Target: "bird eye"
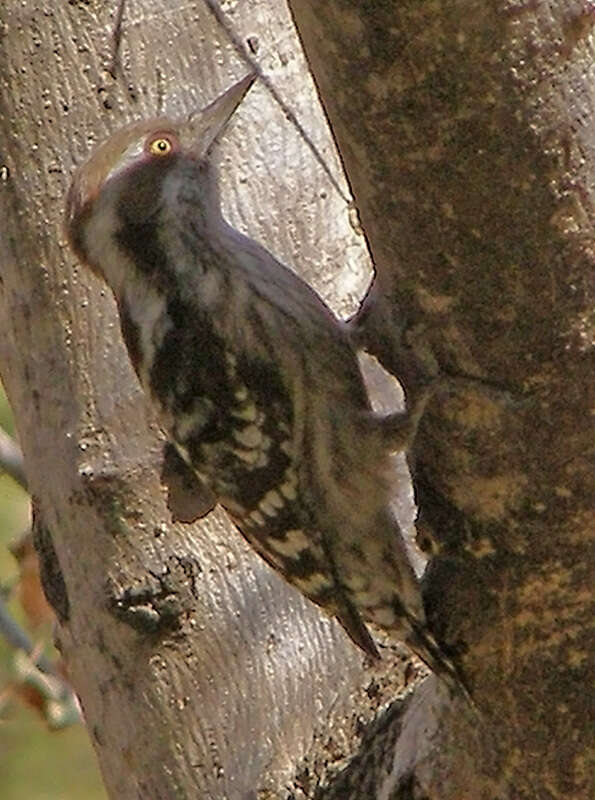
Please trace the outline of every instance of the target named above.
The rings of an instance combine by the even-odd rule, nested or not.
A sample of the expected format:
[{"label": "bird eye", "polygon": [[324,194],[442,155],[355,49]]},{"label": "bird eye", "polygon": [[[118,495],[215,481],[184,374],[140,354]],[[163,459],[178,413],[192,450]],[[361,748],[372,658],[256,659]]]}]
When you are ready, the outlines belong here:
[{"label": "bird eye", "polygon": [[169,138],[161,136],[150,141],[148,149],[152,156],[164,156],[170,154],[173,148],[173,144]]}]

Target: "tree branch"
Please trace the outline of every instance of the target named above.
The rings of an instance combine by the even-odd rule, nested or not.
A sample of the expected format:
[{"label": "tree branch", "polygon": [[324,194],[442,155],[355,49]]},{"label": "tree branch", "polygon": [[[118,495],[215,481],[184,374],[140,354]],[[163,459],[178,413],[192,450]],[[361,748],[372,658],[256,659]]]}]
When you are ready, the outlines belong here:
[{"label": "tree branch", "polygon": [[18,484],[26,491],[28,491],[27,481],[24,469],[23,458],[20,448],[6,432],[0,428],[0,471],[4,471]]}]

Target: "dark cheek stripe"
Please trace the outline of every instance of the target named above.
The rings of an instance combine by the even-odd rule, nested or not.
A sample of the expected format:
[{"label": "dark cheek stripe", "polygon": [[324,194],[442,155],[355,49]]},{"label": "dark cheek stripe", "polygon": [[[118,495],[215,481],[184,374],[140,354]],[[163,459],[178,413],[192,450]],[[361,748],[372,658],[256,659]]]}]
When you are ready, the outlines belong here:
[{"label": "dark cheek stripe", "polygon": [[168,257],[159,240],[157,220],[149,218],[140,223],[124,223],[116,235],[117,244],[133,262],[138,272],[142,275],[154,286],[165,295],[174,290],[177,282],[175,267],[169,264]]}]

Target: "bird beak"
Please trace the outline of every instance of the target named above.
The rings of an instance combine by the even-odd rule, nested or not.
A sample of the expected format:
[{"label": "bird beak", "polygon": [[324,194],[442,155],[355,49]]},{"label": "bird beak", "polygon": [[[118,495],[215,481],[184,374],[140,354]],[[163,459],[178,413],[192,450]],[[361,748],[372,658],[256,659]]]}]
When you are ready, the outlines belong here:
[{"label": "bird beak", "polygon": [[204,157],[217,138],[224,130],[231,117],[256,79],[256,75],[252,72],[235,84],[204,109],[192,113],[184,126],[192,138],[193,143],[190,149],[194,154],[200,158]]}]

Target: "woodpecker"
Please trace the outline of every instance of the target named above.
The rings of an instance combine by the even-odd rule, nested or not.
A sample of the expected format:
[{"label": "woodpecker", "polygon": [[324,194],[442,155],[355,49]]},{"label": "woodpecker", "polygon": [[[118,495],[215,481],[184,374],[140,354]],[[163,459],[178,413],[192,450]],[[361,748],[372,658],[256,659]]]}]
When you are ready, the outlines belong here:
[{"label": "woodpecker", "polygon": [[405,643],[452,686],[461,684],[457,671],[428,630],[420,590],[389,502],[395,491],[391,452],[407,447],[420,413],[380,418],[371,408],[347,325],[336,318],[313,289],[264,248],[232,228],[222,216],[210,150],[254,80],[248,75],[206,108],[180,125],[164,117],[135,123],[116,131],[75,173],[67,198],[66,229],[74,254],[111,287],[118,308],[123,338],[133,367],[157,414],[181,469],[187,471],[186,491],[196,488],[197,510],[187,512],[187,522],[220,503],[253,549],[303,595],[338,619],[351,639],[368,655],[377,659],[378,650],[367,624],[378,626]]}]

